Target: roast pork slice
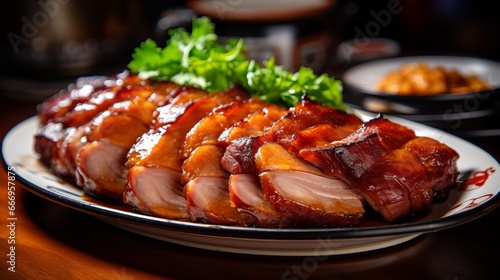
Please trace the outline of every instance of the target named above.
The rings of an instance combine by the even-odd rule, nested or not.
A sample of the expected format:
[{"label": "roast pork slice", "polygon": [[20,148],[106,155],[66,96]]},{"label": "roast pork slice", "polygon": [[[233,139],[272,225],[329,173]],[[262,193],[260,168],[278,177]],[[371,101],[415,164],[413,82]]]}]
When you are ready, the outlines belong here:
[{"label": "roast pork slice", "polygon": [[127,173],[127,179],[129,186],[123,194],[123,198],[125,203],[132,206],[136,210],[142,213],[165,218],[172,219],[189,220],[189,216],[187,210],[187,203],[184,194],[184,186],[179,183],[181,174],[182,173],[165,168],[136,166]]},{"label": "roast pork slice", "polygon": [[245,137],[256,137],[264,134],[271,125],[287,113],[288,110],[283,107],[270,104],[269,103],[266,107],[251,114],[249,116],[230,127],[224,130],[219,137],[218,141],[223,147],[227,147],[233,140]]},{"label": "roast pork slice", "polygon": [[307,148],[311,148],[320,146],[328,144],[334,141],[342,140],[343,139],[357,130],[361,126],[357,124],[352,125],[350,124],[344,125],[320,124],[314,126],[297,131],[297,132],[293,138],[286,141],[280,141],[280,145],[281,144],[286,147],[287,150],[294,154],[298,154],[300,150]]},{"label": "roast pork slice", "polygon": [[247,213],[252,216],[255,225],[262,227],[275,228],[281,228],[290,226],[291,222],[289,217],[276,210],[272,204],[265,200],[263,194],[259,178],[257,174],[232,174],[229,178],[228,188],[230,195],[230,201],[231,205],[241,212]]},{"label": "roast pork slice", "polygon": [[230,197],[228,189],[228,179],[215,177],[198,177],[189,181],[185,186],[185,191],[187,202],[187,206],[189,215],[193,221],[198,221],[222,225],[233,225],[248,226],[253,224],[253,220],[252,216],[244,212],[240,212],[237,208],[233,207],[230,202]]},{"label": "roast pork slice", "polygon": [[64,163],[64,158],[59,157],[59,151],[63,143],[69,132],[67,127],[65,129],[62,123],[49,122],[40,128],[35,135],[35,143],[34,148],[37,154],[39,154],[42,162],[49,166],[52,171],[56,174],[60,176],[67,176],[68,172],[66,167]]},{"label": "roast pork slice", "polygon": [[195,149],[186,160],[183,161],[182,166],[182,174],[181,183],[184,184],[198,177],[211,177],[228,178],[229,174],[222,167],[220,161],[224,153],[224,148],[217,145],[202,145]]},{"label": "roast pork slice", "polygon": [[216,224],[249,226],[255,223],[252,216],[234,207],[230,200],[230,194],[228,188],[228,179],[229,173],[222,168],[221,161],[225,148],[219,145],[218,138],[223,131],[256,110],[262,109],[265,104],[258,100],[237,101],[225,106],[218,107],[194,126],[188,134],[184,146],[184,157],[188,157],[183,163],[183,170],[182,183],[186,183],[185,188],[185,193],[188,206],[188,212],[192,220]]},{"label": "roast pork slice", "polygon": [[202,145],[193,151],[188,158],[183,164],[183,171],[182,182],[186,182],[185,189],[185,194],[188,205],[188,213],[193,221],[201,221],[214,224],[235,225],[249,225],[253,223],[250,215],[238,211],[231,203],[229,199],[228,182],[228,174],[220,165],[220,160],[223,154],[224,148],[217,145]]},{"label": "roast pork slice", "polygon": [[186,158],[183,162],[183,171],[181,183],[186,183],[185,190],[186,199],[188,203],[188,211],[193,221],[203,221],[209,223],[231,225],[249,225],[253,223],[251,216],[234,208],[229,199],[228,182],[229,173],[224,170],[221,165],[221,159],[224,153],[224,147],[219,145],[218,138],[223,131],[246,117],[251,113],[263,108],[267,105],[259,100],[250,99],[241,101],[236,101],[229,104],[215,108],[211,113],[197,123],[188,133],[181,152],[181,159]]},{"label": "roast pork slice", "polygon": [[123,114],[114,115],[112,114],[105,114],[96,119],[90,133],[86,136],[88,140],[88,144],[82,146],[78,152],[76,158],[76,171],[78,179],[77,183],[81,184],[84,190],[91,195],[105,197],[111,199],[123,200],[123,190],[126,184],[125,180],[126,170],[125,163],[127,154],[130,148],[139,136],[148,131],[148,125],[139,120]]},{"label": "roast pork slice", "polygon": [[308,162],[292,154],[288,151],[281,145],[275,142],[270,142],[262,145],[257,151],[254,156],[256,171],[259,174],[263,172],[277,170],[288,170],[301,171],[323,176],[324,174],[320,169]]},{"label": "roast pork slice", "polygon": [[275,170],[263,172],[259,174],[261,184],[264,197],[273,207],[291,220],[296,226],[333,227],[344,227],[357,225],[365,212],[361,196],[341,179],[322,176],[303,171],[287,170]]},{"label": "roast pork slice", "polygon": [[123,190],[126,183],[126,172],[124,168],[123,162],[128,149],[118,145],[102,141],[103,142],[93,142],[87,145],[81,151],[77,159],[77,165],[78,181],[81,185],[86,193],[95,196],[115,200],[122,200],[123,196]]},{"label": "roast pork slice", "polygon": [[362,121],[356,116],[352,114],[326,106],[317,103],[309,100],[304,100],[291,109],[288,114],[273,124],[267,133],[271,135],[276,142],[283,143],[291,141],[294,139],[296,133],[301,130],[322,124],[329,124],[335,126],[351,126],[358,127],[362,125]]},{"label": "roast pork slice", "polygon": [[[118,102],[97,116],[85,126],[81,126],[66,138],[62,151],[66,151],[64,155],[67,159],[67,167],[73,170],[77,185],[81,186],[88,194],[114,199],[123,199],[124,178],[126,173],[125,162],[127,153],[138,137],[147,131],[153,118],[152,114],[156,108],[157,104],[140,96],[135,96],[129,100]],[[99,168],[94,168],[99,160]],[[157,103],[160,97],[155,97]],[[74,167],[70,164],[74,161]]]},{"label": "roast pork slice", "polygon": [[61,94],[64,98],[58,95],[41,104],[38,108],[42,121],[47,123],[39,129],[35,136],[35,151],[41,154],[43,161],[48,163],[56,173],[62,176],[74,176],[75,165],[74,160],[75,148],[81,144],[77,143],[85,140],[80,128],[87,126],[97,116],[117,103],[135,98],[149,99],[150,102],[160,103],[163,97],[168,95],[168,90],[174,84],[168,83],[156,84],[152,85],[148,82],[140,80],[135,76],[128,76],[120,75],[121,79],[113,79],[101,81],[99,85],[91,78],[78,81],[78,85],[66,94]]},{"label": "roast pork slice", "polygon": [[276,142],[288,147],[294,148],[292,143],[299,131],[323,124],[328,124],[334,127],[357,127],[361,126],[362,122],[359,118],[351,114],[327,106],[319,105],[318,103],[308,100],[304,100],[292,108],[290,108],[288,113],[279,119],[269,127],[263,135],[255,137],[246,137],[233,140],[227,147],[223,160],[223,167],[229,172],[233,174],[248,173],[252,173],[256,170],[253,164],[253,156],[258,148],[264,143],[271,142]]},{"label": "roast pork slice", "polygon": [[416,156],[407,150],[399,149],[392,151],[379,160],[360,178],[352,183],[352,187],[357,190],[374,210],[378,212],[388,221],[393,221],[402,216],[419,211],[430,206],[433,196],[432,183],[425,167]]},{"label": "roast pork slice", "polygon": [[218,145],[218,138],[224,130],[232,126],[237,122],[240,121],[256,110],[260,110],[266,106],[266,103],[258,99],[249,99],[242,101],[236,101],[226,105],[215,108],[215,109],[202,119],[188,132],[180,154],[181,159],[186,159],[195,148],[204,145]]},{"label": "roast pork slice", "polygon": [[167,105],[162,107],[158,108],[154,124],[150,130],[142,135],[131,148],[127,157],[127,166],[131,167],[136,166],[152,166],[168,168],[180,172],[182,171],[182,161],[179,155],[187,133],[189,132],[194,125],[206,116],[216,107],[233,102],[236,96],[246,96],[246,94],[240,91],[228,90],[228,91],[198,98],[191,95],[179,95],[179,99],[186,99],[178,102],[177,98]]},{"label": "roast pork slice", "polygon": [[262,187],[263,197],[279,212],[286,216],[293,224],[307,226],[351,226],[358,223],[364,212],[363,203],[359,194],[340,179],[335,177],[326,177],[321,170],[287,151],[284,147],[277,143],[266,143],[260,147],[255,156],[255,160]]},{"label": "roast pork slice", "polygon": [[393,221],[409,214],[429,209],[435,197],[436,192],[446,192],[456,181],[458,174],[456,163],[458,155],[453,149],[433,139],[425,137],[419,137],[409,141],[399,149],[392,151],[374,163],[366,173],[357,180],[352,183],[352,187],[357,190],[364,197],[371,207],[381,214],[388,221]]},{"label": "roast pork slice", "polygon": [[344,139],[321,146],[310,148],[305,148],[299,151],[299,156],[322,169],[328,175],[337,176],[347,181],[355,180],[360,177],[379,159],[391,151],[399,148],[407,142],[416,137],[414,131],[380,116],[365,123],[356,131]]},{"label": "roast pork slice", "polygon": [[[155,202],[154,208],[157,209],[151,214],[160,216],[165,212],[169,211],[170,206],[166,200],[164,201],[166,209],[162,210],[161,201],[143,200],[139,197],[132,199],[134,191],[139,189],[143,192],[147,192],[149,188],[160,188],[161,186],[166,189],[176,189],[177,185],[181,186],[182,165],[183,161],[179,157],[180,151],[185,139],[186,135],[191,128],[215,108],[224,104],[228,104],[239,98],[244,98],[248,95],[240,90],[231,89],[222,93],[218,93],[198,98],[187,97],[182,101],[174,102],[159,109],[156,121],[162,124],[161,126],[155,126],[139,138],[129,151],[126,164],[129,169],[129,173],[136,174],[142,172],[143,167],[163,169],[169,174],[174,173],[178,174],[177,181],[167,180],[163,182],[159,181],[157,185],[151,186],[144,183],[147,181],[133,180],[129,180],[124,192],[132,197],[123,201],[135,208],[151,208],[150,202]],[[182,99],[184,95],[178,95]]]},{"label": "roast pork slice", "polygon": [[233,140],[229,146],[227,146],[223,156],[221,160],[221,164],[223,168],[227,171],[232,174],[245,174],[256,173],[256,169],[254,161],[254,156],[258,149],[265,143],[273,141],[268,135],[261,135],[263,136],[249,137],[245,137]]},{"label": "roast pork slice", "polygon": [[[60,151],[67,136],[71,134],[72,130],[89,122],[98,114],[117,101],[115,98],[118,87],[108,91],[103,89],[96,90],[91,86],[85,88],[75,89],[65,94],[62,93],[47,100],[38,107],[39,114],[42,125],[35,134],[35,151],[41,155],[43,161],[49,164],[57,174],[65,176],[68,173],[64,165],[64,158],[59,157]],[[96,100],[101,100],[100,104],[96,104]],[[106,98],[99,96],[106,95]]]},{"label": "roast pork slice", "polygon": [[[105,89],[110,90],[110,92],[116,92],[116,89],[121,86],[117,84],[123,83],[122,79],[116,77],[94,76],[89,77],[83,77],[72,83],[67,87],[38,105],[37,110],[40,117],[41,123],[43,125],[60,118],[75,108],[79,104],[88,102],[91,97],[101,94]],[[126,74],[118,75],[129,83],[131,78]]]},{"label": "roast pork slice", "polygon": [[457,162],[459,155],[454,149],[434,139],[427,137],[418,137],[407,142],[402,148],[410,151],[420,159],[427,169],[429,176],[433,179],[432,186],[433,190],[437,192],[436,194],[441,197],[447,195],[449,190],[457,181],[459,173]]}]

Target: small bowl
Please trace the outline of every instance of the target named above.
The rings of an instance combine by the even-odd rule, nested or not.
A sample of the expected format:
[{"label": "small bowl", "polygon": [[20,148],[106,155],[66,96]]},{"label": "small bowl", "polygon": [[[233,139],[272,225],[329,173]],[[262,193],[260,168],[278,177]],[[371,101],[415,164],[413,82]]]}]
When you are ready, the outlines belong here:
[{"label": "small bowl", "polygon": [[[484,119],[500,115],[500,62],[475,57],[457,56],[425,55],[427,56],[403,56],[377,59],[355,65],[347,69],[342,76],[344,91],[344,101],[352,107],[380,113],[396,115],[415,121],[421,122],[457,134],[463,132],[464,128],[472,126],[474,130],[494,129],[500,131],[500,129],[491,127],[491,120],[486,127]],[[480,77],[488,83],[492,88],[491,90],[477,92],[455,93],[445,93],[430,95],[401,95],[383,92],[376,88],[377,82],[389,73],[398,69],[406,63],[422,63],[432,67],[441,66],[448,70],[456,70],[465,75],[475,75]],[[464,125],[465,121],[477,123],[481,125],[468,124]],[[475,134],[467,130],[466,135]]]}]

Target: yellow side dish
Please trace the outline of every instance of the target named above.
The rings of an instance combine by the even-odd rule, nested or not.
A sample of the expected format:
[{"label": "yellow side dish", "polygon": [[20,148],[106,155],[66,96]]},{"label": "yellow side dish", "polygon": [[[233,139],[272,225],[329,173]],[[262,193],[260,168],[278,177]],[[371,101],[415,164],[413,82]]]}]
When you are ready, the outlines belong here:
[{"label": "yellow side dish", "polygon": [[423,63],[407,63],[396,70],[391,72],[385,76],[377,83],[376,87],[380,90],[390,94],[409,95],[435,95],[445,93],[461,93],[482,91],[492,89],[489,84],[477,75],[466,75],[462,74],[456,70],[448,70],[441,66],[431,67]]}]

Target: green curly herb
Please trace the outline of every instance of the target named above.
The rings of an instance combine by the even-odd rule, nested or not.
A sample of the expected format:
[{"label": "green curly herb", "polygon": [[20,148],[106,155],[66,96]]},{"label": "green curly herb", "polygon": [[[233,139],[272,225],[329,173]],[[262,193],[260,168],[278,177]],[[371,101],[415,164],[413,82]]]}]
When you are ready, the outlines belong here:
[{"label": "green curly herb", "polygon": [[127,65],[130,71],[145,79],[168,80],[183,85],[191,85],[212,92],[225,90],[234,84],[240,84],[249,92],[268,102],[290,107],[298,103],[305,95],[319,103],[343,110],[345,106],[342,101],[342,85],[340,81],[332,78],[325,74],[318,76],[310,69],[303,67],[295,73],[288,72],[281,66],[275,64],[273,58],[261,66],[255,60],[248,60],[244,54],[245,45],[242,39],[230,39],[224,44],[218,43],[213,24],[208,17],[193,18],[191,35],[183,28],[169,30],[170,37],[165,48],[161,48],[151,39],[142,42],[132,55],[133,60]]}]

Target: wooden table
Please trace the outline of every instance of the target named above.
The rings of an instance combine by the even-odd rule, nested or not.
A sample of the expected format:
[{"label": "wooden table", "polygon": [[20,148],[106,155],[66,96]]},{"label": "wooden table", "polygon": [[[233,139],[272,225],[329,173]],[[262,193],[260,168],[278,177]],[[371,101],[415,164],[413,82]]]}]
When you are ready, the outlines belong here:
[{"label": "wooden table", "polygon": [[[446,230],[422,235],[408,242],[389,248],[371,252],[340,256],[331,256],[313,266],[304,263],[305,257],[276,257],[243,255],[202,250],[168,243],[133,234],[107,224],[91,216],[45,200],[23,189],[17,181],[16,198],[15,258],[15,272],[9,271],[9,230],[7,216],[7,174],[5,168],[0,168],[0,279],[210,279],[422,279],[494,279],[499,270],[498,260],[500,247],[498,224],[500,217],[500,208],[471,222]],[[8,130],[20,121],[35,114],[35,103],[12,100],[2,97],[0,107],[1,122],[0,133],[2,139]],[[499,139],[475,139],[474,142],[500,159],[500,151],[496,146]]]}]

